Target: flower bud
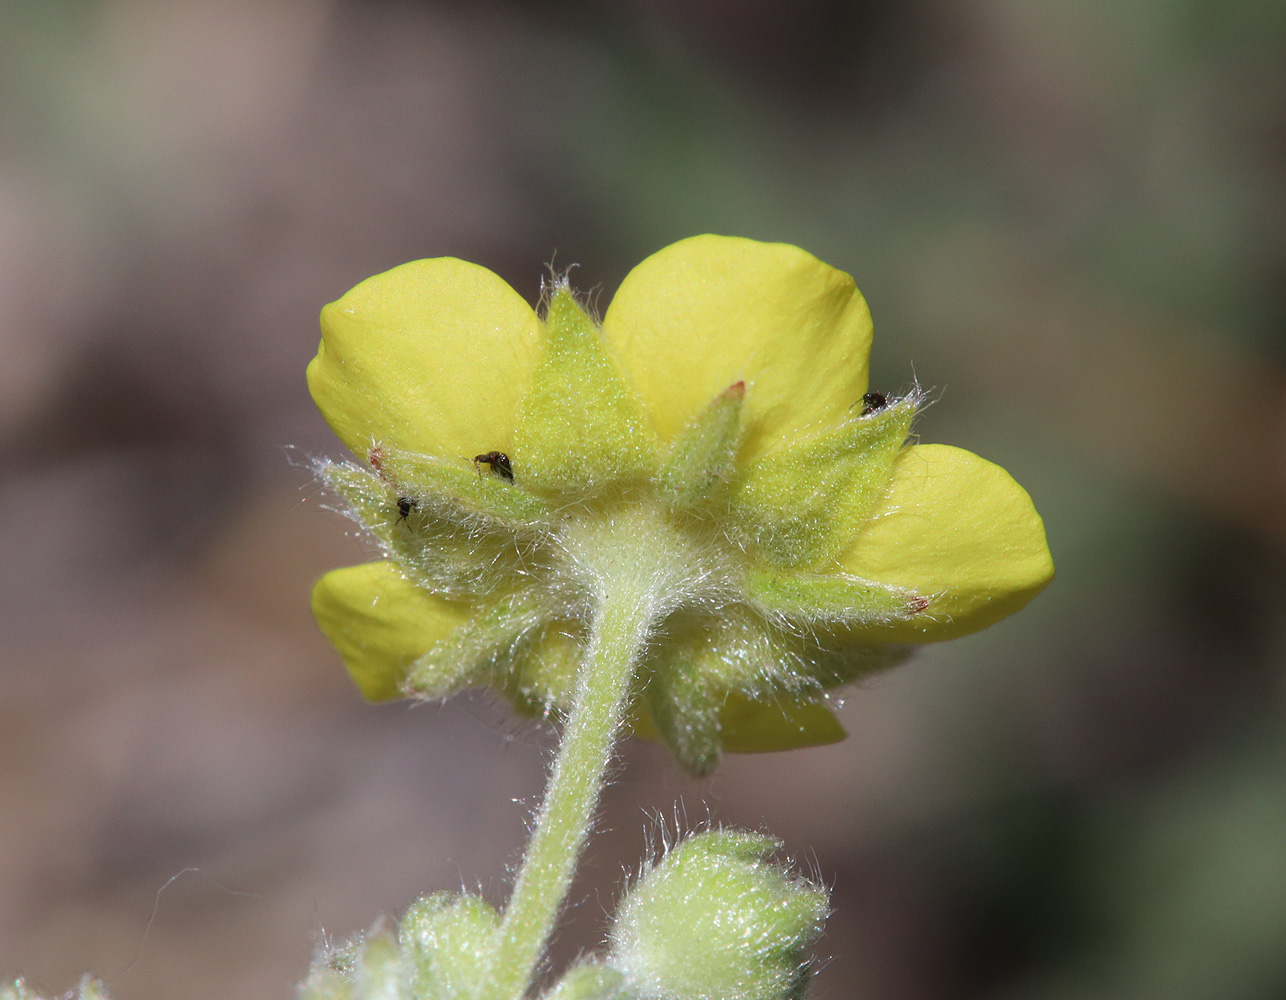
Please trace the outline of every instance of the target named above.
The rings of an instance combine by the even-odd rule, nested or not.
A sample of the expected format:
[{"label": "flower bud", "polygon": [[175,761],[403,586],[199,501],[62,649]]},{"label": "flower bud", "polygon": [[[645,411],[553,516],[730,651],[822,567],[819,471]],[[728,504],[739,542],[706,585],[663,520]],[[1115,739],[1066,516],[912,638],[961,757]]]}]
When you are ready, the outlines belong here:
[{"label": "flower bud", "polygon": [[541,1000],[633,1000],[625,989],[623,978],[619,971],[594,961],[585,961],[572,967]]},{"label": "flower bud", "polygon": [[478,897],[442,892],[421,899],[406,912],[396,932],[379,926],[371,932],[321,956],[300,988],[299,1000],[458,1000],[471,995],[490,960],[499,918],[495,910]]},{"label": "flower bud", "polygon": [[476,896],[460,896],[442,892],[420,899],[403,917],[400,930],[404,964],[413,987],[409,995],[415,998],[450,1000],[470,995],[482,977],[491,957],[499,916],[491,906]]},{"label": "flower bud", "polygon": [[[85,975],[74,993],[70,992],[61,995],[62,1000],[109,1000],[105,987],[91,976]],[[0,1000],[44,1000],[37,993],[30,989],[21,978],[9,984],[0,984]]]},{"label": "flower bud", "polygon": [[771,837],[732,830],[719,830],[690,836],[638,880],[621,904],[610,938],[610,964],[621,971],[632,994],[647,1000],[786,1000],[800,996],[812,969],[811,948],[821,934],[828,907],[826,891],[765,859],[781,845]]}]

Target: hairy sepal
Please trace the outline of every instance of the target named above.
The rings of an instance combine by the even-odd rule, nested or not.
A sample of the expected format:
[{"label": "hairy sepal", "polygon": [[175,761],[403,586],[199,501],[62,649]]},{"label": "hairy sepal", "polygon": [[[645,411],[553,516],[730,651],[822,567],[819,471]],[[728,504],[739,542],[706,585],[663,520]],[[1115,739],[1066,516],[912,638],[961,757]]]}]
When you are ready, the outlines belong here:
[{"label": "hairy sepal", "polygon": [[657,478],[658,493],[674,507],[689,508],[708,505],[721,499],[734,478],[737,451],[741,436],[741,417],[746,391],[745,382],[738,382],[716,397],[676,438]]},{"label": "hairy sepal", "polygon": [[714,772],[723,750],[775,750],[832,743],[844,737],[843,729],[818,699],[841,673],[830,652],[802,636],[782,630],[745,605],[729,605],[712,614],[675,614],[664,625],[665,639],[645,658],[642,732],[663,741],[683,769],[699,778]]},{"label": "hairy sepal", "polygon": [[743,469],[733,495],[732,521],[737,537],[763,560],[782,567],[811,567],[831,562],[853,538],[856,529],[888,488],[895,458],[907,440],[912,421],[924,396],[917,390],[870,414],[856,414],[839,427],[783,446]]},{"label": "hairy sepal", "polygon": [[572,620],[559,619],[536,591],[527,590],[500,599],[481,609],[473,618],[412,663],[403,686],[404,695],[425,700],[441,700],[467,688],[489,686],[501,693],[521,715],[561,719],[571,704],[577,673],[585,651],[584,627]]},{"label": "hairy sepal", "polygon": [[748,600],[768,618],[814,626],[822,624],[852,628],[909,619],[927,610],[930,600],[904,590],[839,572],[825,573],[783,572],[753,568],[747,572],[744,585]]},{"label": "hairy sepal", "polygon": [[562,720],[571,706],[577,673],[585,651],[586,637],[583,625],[571,620],[553,619],[545,622],[531,634],[529,641],[519,649],[510,671],[496,670],[493,682],[518,712],[524,715]]},{"label": "hairy sepal", "polygon": [[549,612],[531,590],[504,597],[480,608],[471,618],[444,639],[436,643],[409,666],[403,688],[404,695],[430,700],[444,699],[469,687],[480,686],[512,673],[530,652],[533,639]]},{"label": "hairy sepal", "polygon": [[414,499],[427,514],[467,527],[505,529],[516,532],[538,529],[550,516],[547,506],[527,489],[519,470],[511,480],[480,461],[463,458],[453,460],[380,448],[378,473],[403,497]]},{"label": "hairy sepal", "polygon": [[319,462],[316,472],[344,504],[344,512],[376,538],[385,555],[421,586],[452,596],[483,595],[522,577],[526,552],[537,546],[544,533],[540,517],[517,521],[502,517],[498,510],[468,502],[493,489],[485,485],[469,497],[448,487],[461,479],[453,473],[434,481],[428,471],[449,468],[449,463],[417,466],[419,477],[402,484],[354,463]]},{"label": "hairy sepal", "polygon": [[575,298],[564,279],[553,286],[544,318],[546,339],[543,356],[520,408],[515,434],[514,477],[523,476],[536,491],[572,497],[595,491],[606,484],[649,479],[657,464],[655,433],[612,356],[597,324]]},{"label": "hairy sepal", "polygon": [[669,750],[680,767],[694,777],[707,777],[718,767],[722,748],[722,697],[693,660],[680,654],[671,656],[657,666],[647,684],[644,694],[648,715],[657,737]]}]

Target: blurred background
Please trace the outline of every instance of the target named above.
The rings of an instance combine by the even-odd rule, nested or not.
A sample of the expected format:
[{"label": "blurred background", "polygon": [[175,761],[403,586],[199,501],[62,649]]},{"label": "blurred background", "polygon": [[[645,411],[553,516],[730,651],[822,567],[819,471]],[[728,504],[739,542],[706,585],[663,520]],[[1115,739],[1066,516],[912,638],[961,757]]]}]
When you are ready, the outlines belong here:
[{"label": "blurred background", "polygon": [[365,277],[411,258],[449,254],[486,264],[534,301],[544,264],[579,262],[578,281],[609,296],[634,262],[673,240],[705,230],[796,243],[855,275],[877,320],[873,387],[897,390],[915,374],[938,398],[918,426],[923,439],[964,445],[1009,468],[1043,512],[1060,576],[1025,613],[978,636],[934,649],[845,699],[846,743],[813,751],[730,759],[711,782],[684,781],[654,746],[629,744],[557,953],[563,960],[597,942],[611,898],[661,822],[715,819],[771,830],[835,889],[816,998],[904,1000],[1246,999],[1286,997],[1286,3],[1269,0],[620,0],[609,2],[323,0],[7,0],[0,15],[0,971],[56,992],[93,969],[121,1000],[288,998],[318,942],[360,930],[429,889],[480,887],[498,902],[542,782],[550,735],[473,696],[436,708],[362,705],[306,610],[310,582],[328,568],[368,558],[301,469],[309,455],[340,454],[303,387],[319,307]]}]

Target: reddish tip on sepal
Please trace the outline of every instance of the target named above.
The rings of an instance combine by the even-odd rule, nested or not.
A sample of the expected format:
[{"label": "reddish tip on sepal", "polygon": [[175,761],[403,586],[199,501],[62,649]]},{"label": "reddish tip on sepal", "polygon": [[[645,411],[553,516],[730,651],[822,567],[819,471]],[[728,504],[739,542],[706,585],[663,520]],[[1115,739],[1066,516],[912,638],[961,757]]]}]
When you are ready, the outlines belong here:
[{"label": "reddish tip on sepal", "polygon": [[383,478],[385,477],[383,466],[384,453],[383,448],[377,445],[370,450],[368,457],[368,461],[372,468]]},{"label": "reddish tip on sepal", "polygon": [[917,595],[910,597],[907,603],[907,610],[909,615],[917,615],[925,612],[928,608],[931,602],[929,598]]},{"label": "reddish tip on sepal", "polygon": [[745,381],[741,380],[729,387],[722,395],[727,399],[734,400],[744,398],[746,388]]}]

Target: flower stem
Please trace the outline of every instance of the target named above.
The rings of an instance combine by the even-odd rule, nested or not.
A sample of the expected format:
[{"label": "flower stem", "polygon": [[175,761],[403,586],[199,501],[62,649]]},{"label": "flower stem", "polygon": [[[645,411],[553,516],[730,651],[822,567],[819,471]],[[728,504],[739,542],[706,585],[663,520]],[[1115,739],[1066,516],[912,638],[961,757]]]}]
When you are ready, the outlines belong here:
[{"label": "flower stem", "polygon": [[478,995],[480,1000],[520,1000],[525,996],[570,885],[601,794],[637,660],[652,618],[650,595],[629,587],[600,597],[587,652],[578,675],[573,705],[561,741],[537,823],[499,930],[499,941],[490,973]]}]

